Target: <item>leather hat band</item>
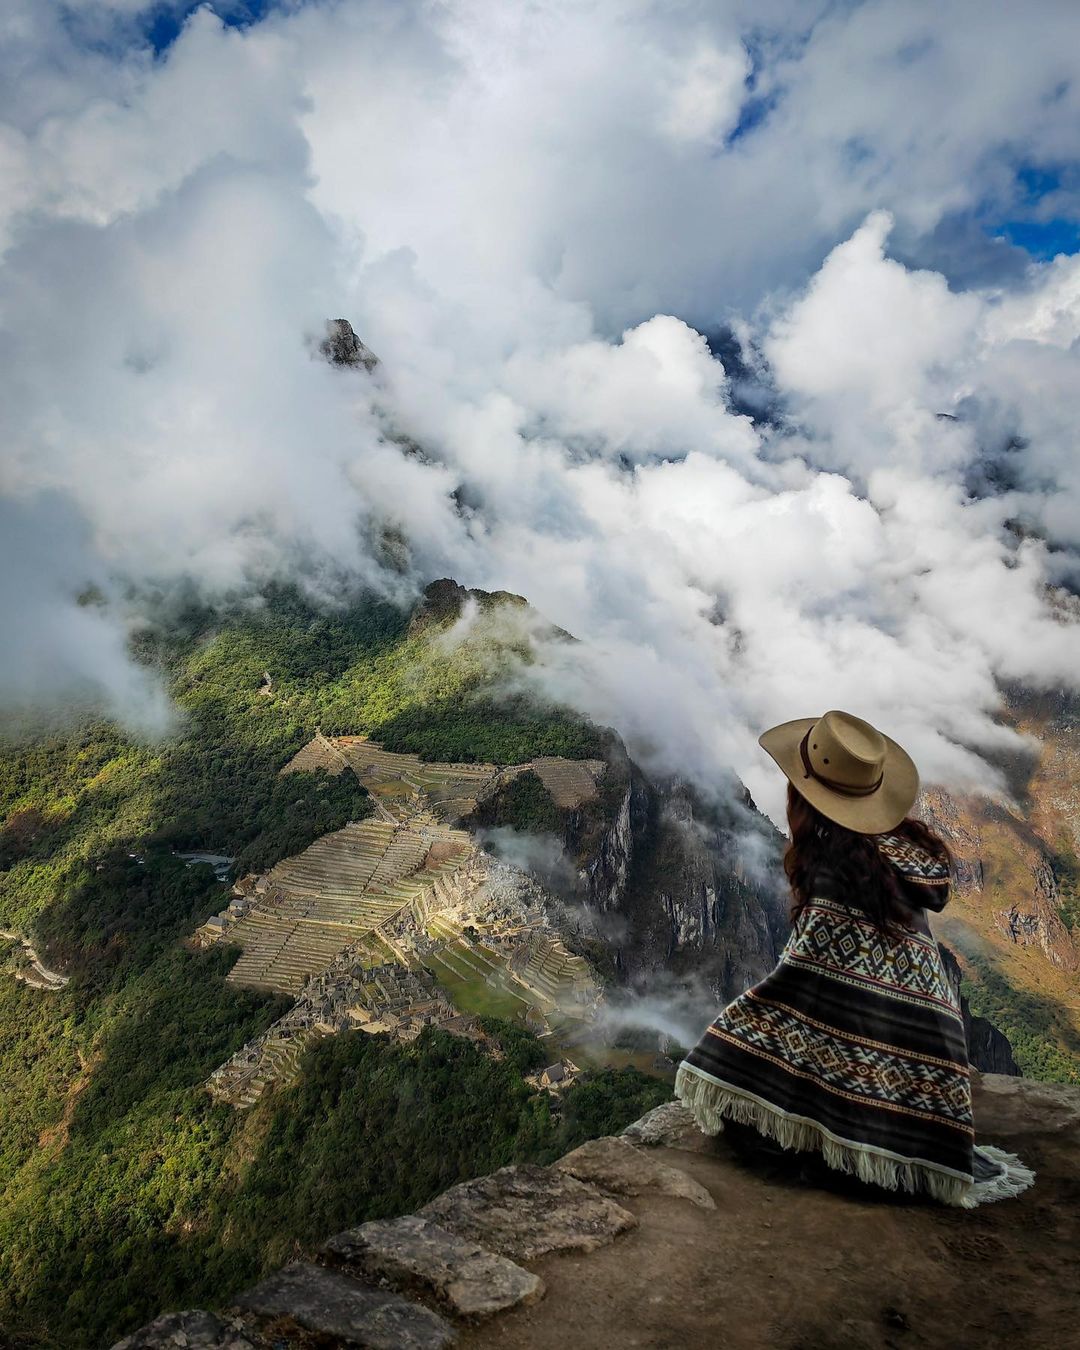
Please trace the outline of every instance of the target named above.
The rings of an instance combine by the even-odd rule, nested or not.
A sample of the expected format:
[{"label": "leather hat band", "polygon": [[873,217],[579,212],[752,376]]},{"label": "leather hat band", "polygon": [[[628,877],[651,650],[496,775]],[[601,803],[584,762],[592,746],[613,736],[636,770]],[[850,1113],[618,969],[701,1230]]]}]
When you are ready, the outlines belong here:
[{"label": "leather hat band", "polygon": [[806,776],[814,779],[831,790],[840,794],[853,797],[866,797],[874,794],[882,785],[884,774],[880,774],[873,784],[866,786],[853,786],[841,783],[819,774],[813,767],[810,760],[808,748],[812,727],[800,742],[800,753]]}]

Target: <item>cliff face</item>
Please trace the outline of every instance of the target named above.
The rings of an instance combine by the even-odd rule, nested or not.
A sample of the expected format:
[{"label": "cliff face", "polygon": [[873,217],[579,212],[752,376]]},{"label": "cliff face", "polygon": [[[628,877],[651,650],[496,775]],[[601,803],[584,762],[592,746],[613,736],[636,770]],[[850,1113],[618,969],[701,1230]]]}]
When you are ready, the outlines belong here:
[{"label": "cliff face", "polygon": [[[647,992],[659,977],[682,976],[704,982],[719,1006],[754,983],[774,967],[788,931],[786,891],[779,882],[782,839],[750,807],[739,815],[706,808],[685,783],[652,784],[632,765],[606,829],[598,833],[585,869],[588,905],[615,923],[597,925],[607,939],[620,980]],[[965,997],[961,999],[971,1064],[984,1072],[1019,1074],[1009,1040],[985,1018],[973,1015]],[[951,949],[940,947],[948,975],[960,997],[961,968]],[[765,860],[758,877],[749,872],[744,855]]]},{"label": "cliff face", "polygon": [[1020,1033],[1037,1035],[1065,1067],[1080,1056],[1080,1006],[1075,995],[1080,971],[1080,800],[1080,703],[1062,694],[1037,695],[1016,689],[1008,697],[1007,721],[1028,738],[1027,748],[1002,758],[999,765],[1008,789],[1004,800],[931,791],[920,800],[920,808],[945,836],[954,852],[958,882],[950,902],[934,928],[967,963],[973,983],[983,983],[992,971],[993,988],[980,994],[989,1006],[1000,1007],[1006,990],[1018,1049],[1031,1056],[1032,1046],[1023,1049]]},{"label": "cliff face", "polygon": [[[778,875],[779,837],[749,803],[709,805],[688,785],[677,780],[653,783],[633,764],[626,765],[604,828],[596,831],[583,861],[586,905],[608,921],[602,923],[620,980],[647,989],[661,972],[700,979],[719,1002],[732,997],[763,976],[775,964],[786,933],[786,904],[774,879]],[[756,877],[752,870],[764,857],[770,864]]]},{"label": "cliff face", "polygon": [[953,796],[937,791],[924,795],[924,810],[948,841],[956,857],[959,896],[968,901],[967,910],[979,914],[981,931],[1014,947],[1034,949],[1048,963],[1064,972],[1080,971],[1080,946],[1062,918],[1063,895],[1054,868],[1060,856],[1032,822],[1032,807],[1017,803],[1011,808],[983,798]]}]

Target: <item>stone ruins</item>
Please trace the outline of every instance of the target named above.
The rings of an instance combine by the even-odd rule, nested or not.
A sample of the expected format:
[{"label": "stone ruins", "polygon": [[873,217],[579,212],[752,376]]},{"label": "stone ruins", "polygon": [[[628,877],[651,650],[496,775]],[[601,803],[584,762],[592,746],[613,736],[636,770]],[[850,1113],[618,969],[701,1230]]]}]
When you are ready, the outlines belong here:
[{"label": "stone ruins", "polygon": [[264,874],[238,880],[226,908],[195,931],[197,946],[226,942],[242,950],[228,978],[233,984],[291,995],[297,1000],[289,1012],[215,1071],[206,1085],[215,1097],[241,1108],[253,1105],[268,1085],[294,1077],[302,1052],[318,1038],[350,1027],[412,1040],[427,1025],[484,1041],[477,1019],[457,1007],[454,999],[515,1011],[539,1034],[592,1017],[601,993],[586,961],[568,949],[552,924],[541,889],[523,873],[484,854],[457,824],[497,787],[529,769],[536,773],[562,807],[573,807],[595,796],[603,762],[545,758],[514,766],[424,763],[415,755],[394,754],[359,735],[330,739],[320,732],[281,770],[353,771],[373,799],[375,815],[332,832]]}]

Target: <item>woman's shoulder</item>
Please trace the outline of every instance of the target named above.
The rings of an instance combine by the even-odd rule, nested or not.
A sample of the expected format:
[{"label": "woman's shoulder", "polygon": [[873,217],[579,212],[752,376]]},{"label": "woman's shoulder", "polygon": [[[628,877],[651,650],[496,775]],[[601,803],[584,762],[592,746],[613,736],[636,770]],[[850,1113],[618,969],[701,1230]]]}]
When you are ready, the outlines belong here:
[{"label": "woman's shoulder", "polygon": [[939,911],[944,908],[949,896],[950,872],[947,857],[940,856],[923,845],[899,834],[886,834],[875,837],[878,851],[894,870],[898,877],[904,898],[912,908]]},{"label": "woman's shoulder", "polygon": [[921,885],[934,886],[947,886],[949,881],[949,867],[946,859],[937,855],[922,845],[895,832],[875,836],[875,842],[879,852],[903,878]]}]

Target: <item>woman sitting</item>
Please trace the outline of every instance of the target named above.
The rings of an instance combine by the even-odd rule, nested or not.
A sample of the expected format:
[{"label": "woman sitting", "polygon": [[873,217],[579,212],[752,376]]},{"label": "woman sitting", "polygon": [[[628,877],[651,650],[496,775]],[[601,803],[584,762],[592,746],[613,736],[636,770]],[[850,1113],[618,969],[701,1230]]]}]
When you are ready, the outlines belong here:
[{"label": "woman sitting", "polygon": [[726,1006],[679,1068],[675,1090],[705,1133],[718,1134],[725,1120],[742,1122],[788,1149],[817,1151],[829,1167],[894,1191],[922,1192],[950,1205],[966,1207],[1019,1194],[1035,1177],[1016,1157],[991,1146],[976,1146],[962,1015],[924,911],[942,909],[948,897],[950,861],[946,845],[923,823],[908,816],[919,790],[916,766],[901,747],[861,719],[837,711],[780,725],[761,735],[760,743],[787,776],[790,841],[784,861],[793,897],[791,932],[775,971]]}]

